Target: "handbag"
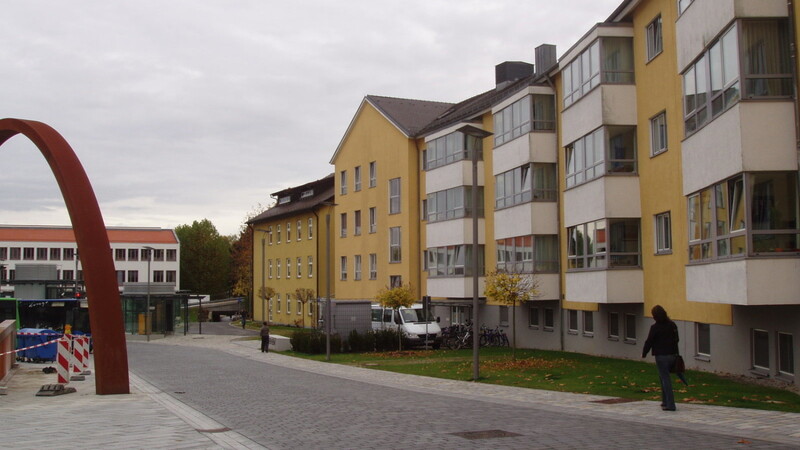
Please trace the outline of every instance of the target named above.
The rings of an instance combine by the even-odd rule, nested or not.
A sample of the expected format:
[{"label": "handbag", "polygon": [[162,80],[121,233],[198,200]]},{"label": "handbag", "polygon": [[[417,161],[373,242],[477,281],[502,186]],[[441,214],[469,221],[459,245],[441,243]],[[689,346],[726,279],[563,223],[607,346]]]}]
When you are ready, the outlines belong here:
[{"label": "handbag", "polygon": [[673,373],[680,374],[685,372],[685,364],[683,359],[681,355],[677,354],[675,357],[674,363],[670,369],[670,372]]}]

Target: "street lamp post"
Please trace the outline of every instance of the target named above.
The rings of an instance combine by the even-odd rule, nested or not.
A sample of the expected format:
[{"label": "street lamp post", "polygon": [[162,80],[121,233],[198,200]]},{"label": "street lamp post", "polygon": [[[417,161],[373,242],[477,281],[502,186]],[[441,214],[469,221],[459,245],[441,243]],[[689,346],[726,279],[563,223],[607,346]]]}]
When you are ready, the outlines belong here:
[{"label": "street lamp post", "polygon": [[325,318],[326,340],[326,361],[330,361],[331,316],[330,281],[331,276],[330,247],[330,211],[326,215],[326,264],[325,262],[326,270],[326,307]]},{"label": "street lamp post", "polygon": [[147,266],[147,284],[146,301],[145,324],[146,338],[148,343],[150,340],[150,329],[151,325],[150,308],[151,282],[151,263],[152,259],[153,247],[148,246],[144,246],[143,249],[147,250],[148,255]]}]

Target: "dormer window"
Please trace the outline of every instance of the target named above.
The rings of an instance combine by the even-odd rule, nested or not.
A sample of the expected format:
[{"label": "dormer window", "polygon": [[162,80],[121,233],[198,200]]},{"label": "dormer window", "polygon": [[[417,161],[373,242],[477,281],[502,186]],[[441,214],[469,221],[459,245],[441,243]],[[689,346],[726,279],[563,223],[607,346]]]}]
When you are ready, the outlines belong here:
[{"label": "dormer window", "polygon": [[278,203],[279,205],[288,203],[291,201],[291,197],[289,196],[284,196],[279,198]]},{"label": "dormer window", "polygon": [[311,197],[315,194],[314,193],[313,189],[310,189],[302,192],[300,198],[303,199]]}]

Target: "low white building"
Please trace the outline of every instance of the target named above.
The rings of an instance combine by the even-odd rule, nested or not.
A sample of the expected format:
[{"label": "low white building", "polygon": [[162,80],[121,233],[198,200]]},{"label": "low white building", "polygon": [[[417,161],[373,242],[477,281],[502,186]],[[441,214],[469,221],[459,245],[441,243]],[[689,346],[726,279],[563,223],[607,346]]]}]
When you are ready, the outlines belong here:
[{"label": "low white building", "polygon": [[[83,276],[74,234],[70,226],[23,226],[5,225],[0,227],[0,295],[12,297],[17,279],[16,265],[24,266],[39,265],[55,267],[55,280],[46,280],[52,289],[62,293],[77,284],[80,290]],[[145,283],[174,284],[176,290],[180,289],[179,269],[180,261],[180,243],[173,229],[149,228],[109,227],[107,229],[120,292],[126,283]],[[49,291],[46,296],[54,296]],[[148,263],[150,270],[148,279]]]}]

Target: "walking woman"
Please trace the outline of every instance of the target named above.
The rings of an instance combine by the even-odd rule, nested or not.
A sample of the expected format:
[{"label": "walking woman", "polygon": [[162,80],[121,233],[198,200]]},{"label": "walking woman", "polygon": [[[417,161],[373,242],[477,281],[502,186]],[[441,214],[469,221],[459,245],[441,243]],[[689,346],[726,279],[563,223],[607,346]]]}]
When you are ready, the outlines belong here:
[{"label": "walking woman", "polygon": [[676,409],[672,387],[670,371],[674,364],[679,351],[678,346],[679,339],[677,326],[669,317],[663,307],[657,305],[652,308],[651,312],[655,322],[651,327],[643,348],[642,357],[646,357],[651,350],[655,358],[661,384],[662,398],[661,408],[665,411],[675,411]]}]

